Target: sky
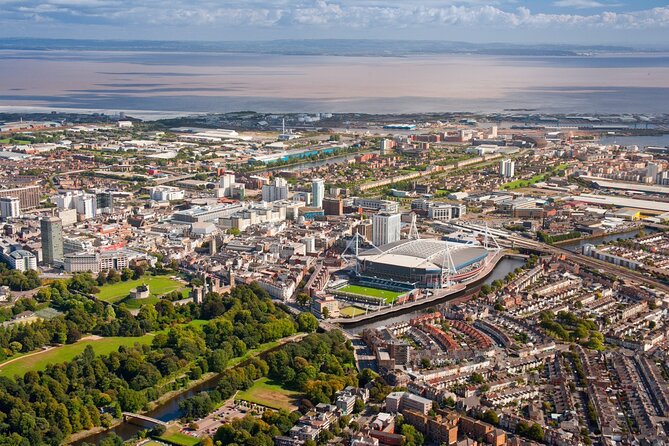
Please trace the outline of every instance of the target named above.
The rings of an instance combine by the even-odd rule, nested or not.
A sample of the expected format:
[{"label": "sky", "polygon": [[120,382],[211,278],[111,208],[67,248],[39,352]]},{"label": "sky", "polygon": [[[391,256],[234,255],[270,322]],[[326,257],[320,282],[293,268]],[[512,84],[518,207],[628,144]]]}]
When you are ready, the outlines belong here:
[{"label": "sky", "polygon": [[17,0],[0,0],[0,37],[10,37],[175,40],[248,40],[348,38],[419,40],[450,40],[475,42],[611,44],[637,46],[669,46],[669,1],[643,0],[320,0]]}]

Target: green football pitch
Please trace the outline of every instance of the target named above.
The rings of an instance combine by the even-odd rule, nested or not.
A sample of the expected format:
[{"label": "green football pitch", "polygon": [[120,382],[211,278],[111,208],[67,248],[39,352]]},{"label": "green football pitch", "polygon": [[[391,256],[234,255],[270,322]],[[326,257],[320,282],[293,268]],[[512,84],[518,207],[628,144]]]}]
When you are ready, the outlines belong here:
[{"label": "green football pitch", "polygon": [[344,293],[348,293],[363,296],[373,297],[383,299],[388,303],[394,302],[397,298],[406,293],[395,291],[385,290],[377,288],[366,287],[357,285],[347,285],[337,290]]}]

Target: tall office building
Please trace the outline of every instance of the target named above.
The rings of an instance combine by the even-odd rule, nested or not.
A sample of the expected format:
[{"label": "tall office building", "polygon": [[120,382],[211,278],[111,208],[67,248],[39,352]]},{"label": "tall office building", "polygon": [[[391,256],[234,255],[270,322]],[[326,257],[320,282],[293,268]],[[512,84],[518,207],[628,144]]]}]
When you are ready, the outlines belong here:
[{"label": "tall office building", "polygon": [[234,173],[226,173],[222,175],[220,182],[220,187],[222,191],[223,196],[227,197],[231,197],[233,194],[233,190],[236,180]]},{"label": "tall office building", "polygon": [[82,194],[74,196],[73,201],[74,207],[78,214],[82,215],[85,220],[94,218],[97,214],[97,197],[93,194]]},{"label": "tall office building", "polygon": [[63,250],[63,240],[62,221],[57,217],[45,217],[40,220],[42,244],[43,264],[52,265],[56,261],[61,261],[64,259]]},{"label": "tall office building", "polygon": [[401,214],[379,213],[372,216],[372,243],[376,246],[380,246],[400,240],[401,222]]},{"label": "tall office building", "polygon": [[284,200],[288,198],[288,184],[286,180],[282,178],[275,178],[271,184],[263,185],[262,190],[262,201],[267,202],[271,202],[280,200]]},{"label": "tall office building", "polygon": [[394,141],[391,139],[382,139],[379,144],[380,154],[383,155],[391,154],[396,145]]},{"label": "tall office building", "polygon": [[340,198],[324,198],[323,203],[324,215],[333,215],[338,216],[343,215],[343,200]]},{"label": "tall office building", "polygon": [[510,159],[505,159],[500,162],[499,172],[500,176],[508,178],[513,178],[515,174],[515,162]]},{"label": "tall office building", "polygon": [[323,201],[325,190],[325,184],[323,179],[313,179],[312,182],[312,207],[321,208],[323,207]]},{"label": "tall office building", "polygon": [[646,168],[646,176],[651,179],[651,182],[656,182],[657,180],[658,174],[662,171],[662,167],[660,164],[652,162],[648,162]]},{"label": "tall office building", "polygon": [[15,197],[0,197],[0,215],[5,221],[9,218],[15,218],[20,216],[20,202],[19,198]]}]

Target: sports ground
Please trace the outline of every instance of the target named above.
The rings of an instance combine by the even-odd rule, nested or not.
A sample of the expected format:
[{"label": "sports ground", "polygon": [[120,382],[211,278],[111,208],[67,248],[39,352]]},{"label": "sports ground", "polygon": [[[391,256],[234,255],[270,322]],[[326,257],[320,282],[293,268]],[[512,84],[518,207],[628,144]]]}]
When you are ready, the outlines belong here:
[{"label": "sports ground", "polygon": [[247,390],[238,392],[235,398],[275,409],[284,409],[291,411],[298,409],[296,403],[300,393],[283,388],[281,385],[272,381],[268,378],[261,378],[255,382],[253,386]]},{"label": "sports ground", "polygon": [[371,297],[383,299],[387,303],[391,303],[395,301],[398,297],[406,293],[401,291],[393,291],[356,285],[349,284],[337,290],[344,293],[348,293],[358,295]]}]

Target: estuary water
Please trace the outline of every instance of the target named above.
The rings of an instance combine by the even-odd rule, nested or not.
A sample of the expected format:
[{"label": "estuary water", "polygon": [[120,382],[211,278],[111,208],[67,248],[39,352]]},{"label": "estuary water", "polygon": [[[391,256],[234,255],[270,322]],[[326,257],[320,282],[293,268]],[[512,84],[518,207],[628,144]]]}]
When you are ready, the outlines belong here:
[{"label": "estuary water", "polygon": [[450,54],[396,57],[303,56],[204,52],[91,51],[77,50],[0,50],[0,111],[53,110],[120,111],[146,117],[183,114],[248,110],[272,112],[341,112],[396,113],[466,111],[494,112],[523,109],[557,113],[664,113],[669,99],[669,54],[618,54],[552,57],[457,55]]}]

